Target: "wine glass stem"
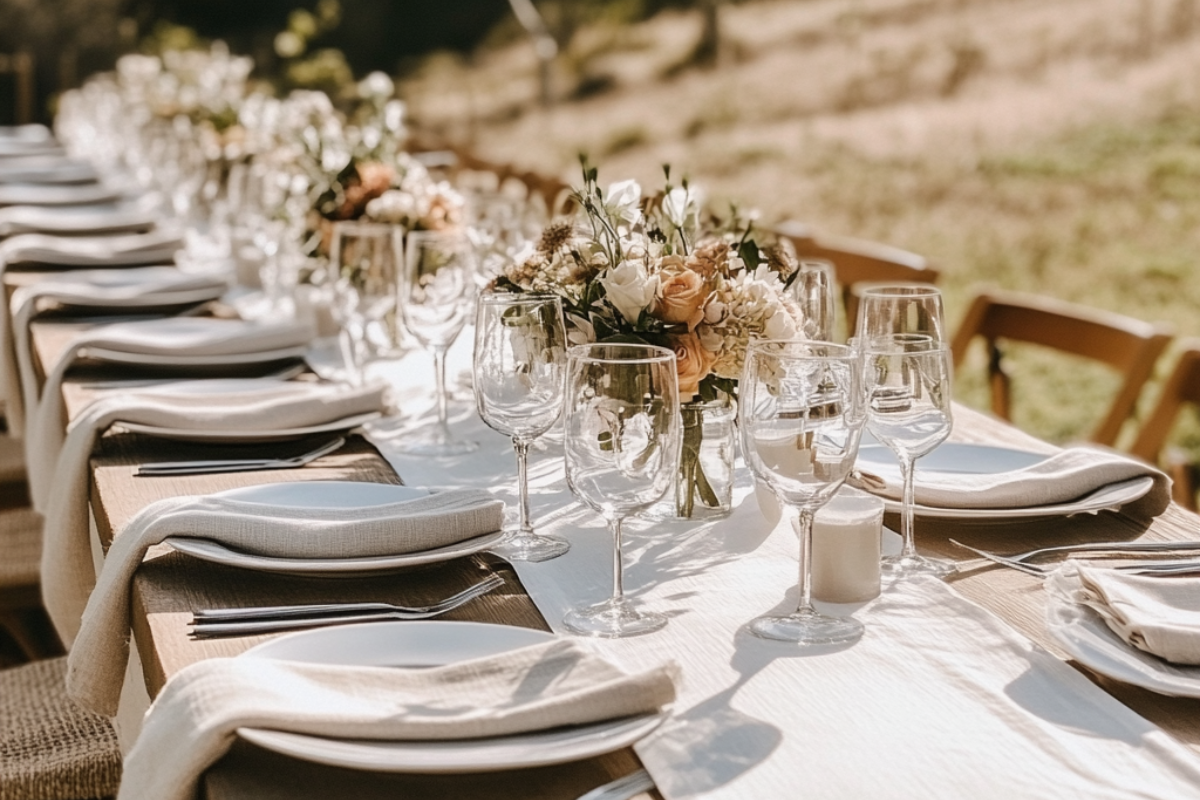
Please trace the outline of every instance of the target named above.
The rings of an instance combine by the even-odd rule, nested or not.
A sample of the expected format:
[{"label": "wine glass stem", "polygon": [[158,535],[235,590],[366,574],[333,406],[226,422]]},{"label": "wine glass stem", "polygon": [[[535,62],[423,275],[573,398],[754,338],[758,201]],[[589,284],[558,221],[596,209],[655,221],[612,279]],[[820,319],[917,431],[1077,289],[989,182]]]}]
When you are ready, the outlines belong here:
[{"label": "wine glass stem", "polygon": [[622,517],[610,517],[607,521],[614,543],[613,578],[613,587],[612,598],[615,602],[624,600],[623,575],[622,540]]},{"label": "wine glass stem", "polygon": [[915,471],[915,460],[911,457],[901,457],[900,462],[903,483],[902,506],[902,530],[903,542],[901,558],[914,558],[917,554],[915,544],[914,521],[915,487],[914,477]]},{"label": "wine glass stem", "polygon": [[436,403],[438,434],[443,441],[449,440],[450,435],[448,424],[448,405],[445,375],[445,361],[446,349],[442,347],[434,347],[433,351],[436,386]]},{"label": "wine glass stem", "polygon": [[364,383],[360,359],[360,353],[356,335],[348,326],[344,326],[339,335],[339,340],[349,382],[352,386],[360,386]]},{"label": "wine glass stem", "polygon": [[512,439],[517,459],[518,471],[518,492],[519,532],[524,533],[533,532],[530,520],[528,495],[527,460],[529,441],[515,435]]},{"label": "wine glass stem", "polygon": [[798,525],[800,544],[798,585],[799,597],[796,614],[814,613],[811,595],[811,571],[813,526],[815,511],[801,508],[798,513]]}]

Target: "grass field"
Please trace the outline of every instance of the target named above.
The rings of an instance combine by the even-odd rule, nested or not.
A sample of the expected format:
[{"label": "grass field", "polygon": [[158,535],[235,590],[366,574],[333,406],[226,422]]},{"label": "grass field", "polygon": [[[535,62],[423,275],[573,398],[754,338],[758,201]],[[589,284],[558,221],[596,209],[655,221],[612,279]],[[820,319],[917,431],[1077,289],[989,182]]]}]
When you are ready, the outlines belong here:
[{"label": "grass field", "polygon": [[[585,150],[600,164],[602,180],[634,177],[653,185],[664,161],[687,173],[715,199],[734,198],[772,218],[799,218],[823,230],[879,240],[924,254],[941,269],[952,328],[980,283],[1037,292],[1170,324],[1180,336],[1200,335],[1200,20],[1196,0],[760,0],[723,7],[721,59],[716,69],[695,68],[689,60],[701,27],[698,16],[672,12],[634,26],[597,26],[582,32],[562,58],[556,87],[564,99],[548,110],[537,107],[536,65],[528,44],[516,41],[479,54],[469,62],[435,57],[404,88],[418,124],[497,159],[572,178],[576,154]],[[1017,353],[1016,388],[1037,387],[1017,409],[1018,425],[1061,443],[1085,436],[1112,386],[1111,375],[1036,352]],[[970,405],[985,406],[976,362],[959,371],[957,395]],[[1200,456],[1200,425],[1189,419],[1177,435]]]}]

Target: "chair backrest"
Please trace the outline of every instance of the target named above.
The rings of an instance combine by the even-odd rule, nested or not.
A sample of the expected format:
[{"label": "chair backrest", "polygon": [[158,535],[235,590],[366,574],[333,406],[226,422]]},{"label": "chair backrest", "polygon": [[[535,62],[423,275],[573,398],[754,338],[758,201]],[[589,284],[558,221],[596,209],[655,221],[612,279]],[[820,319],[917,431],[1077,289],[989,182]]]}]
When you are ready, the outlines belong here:
[{"label": "chair backrest", "polygon": [[1114,445],[1124,423],[1134,412],[1142,387],[1153,372],[1157,359],[1172,339],[1172,334],[1161,326],[1119,314],[1103,311],[1040,296],[988,290],[976,297],[954,336],[952,350],[956,367],[960,364],[974,337],[984,337],[990,354],[988,367],[993,412],[1005,419],[1010,419],[1011,386],[1003,367],[1000,340],[1010,340],[1035,344],[1107,364],[1123,376],[1123,381],[1105,416],[1090,437],[1093,442]]},{"label": "chair backrest", "polygon": [[805,225],[795,222],[784,222],[772,227],[771,232],[789,241],[800,259],[818,259],[828,261],[834,265],[837,281],[841,288],[847,330],[853,332],[856,324],[858,307],[858,295],[855,290],[858,285],[869,283],[936,283],[940,275],[939,271],[931,267],[924,257],[906,250],[861,239],[823,234],[817,235]]},{"label": "chair backrest", "polygon": [[1183,348],[1170,374],[1163,383],[1157,403],[1144,421],[1130,449],[1132,454],[1151,463],[1163,463],[1173,477],[1173,498],[1186,507],[1196,510],[1196,466],[1180,454],[1168,453],[1165,459],[1163,451],[1181,409],[1185,404],[1200,405],[1200,341],[1193,340]]}]

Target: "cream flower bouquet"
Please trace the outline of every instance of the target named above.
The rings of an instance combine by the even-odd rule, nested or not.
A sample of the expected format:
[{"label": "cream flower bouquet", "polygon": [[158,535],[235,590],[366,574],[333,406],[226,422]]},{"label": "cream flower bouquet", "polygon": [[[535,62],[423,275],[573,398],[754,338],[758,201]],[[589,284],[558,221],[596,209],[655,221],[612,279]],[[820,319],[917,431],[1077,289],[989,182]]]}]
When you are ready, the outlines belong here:
[{"label": "cream flower bouquet", "polygon": [[641,342],[668,347],[675,352],[685,432],[675,509],[678,516],[691,517],[701,507],[727,509],[729,500],[721,497],[701,465],[702,407],[735,399],[748,341],[760,338],[783,339],[800,336],[800,312],[786,291],[797,265],[794,258],[778,245],[760,243],[751,224],[734,212],[726,222],[704,213],[697,191],[685,181],[677,187],[671,184],[669,168],[664,191],[648,197],[634,180],[613,183],[603,191],[597,183],[597,170],[584,163],[583,186],[574,193],[579,216],[553,223],[507,267],[494,286],[499,291],[554,293],[562,298],[571,342]]}]

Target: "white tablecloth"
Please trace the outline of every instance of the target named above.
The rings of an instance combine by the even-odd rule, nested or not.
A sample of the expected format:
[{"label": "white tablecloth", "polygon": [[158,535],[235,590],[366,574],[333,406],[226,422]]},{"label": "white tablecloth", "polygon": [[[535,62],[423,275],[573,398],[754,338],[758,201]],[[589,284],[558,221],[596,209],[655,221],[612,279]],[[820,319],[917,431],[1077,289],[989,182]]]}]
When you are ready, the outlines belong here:
[{"label": "white tablecloth", "polygon": [[[772,528],[758,510],[744,469],[735,490],[735,513],[725,520],[698,525],[634,521],[626,527],[626,589],[632,596],[672,618],[666,629],[643,637],[598,643],[605,652],[637,669],[673,657],[683,666],[683,683],[673,719],[636,749],[667,798],[928,798],[1200,797],[1200,758],[1070,668],[937,580],[926,579],[894,589],[855,613],[867,626],[866,636],[854,646],[808,650],[752,637],[743,626],[758,614],[794,607],[798,544],[788,522]],[[566,535],[572,552],[551,562],[514,565],[531,596],[556,631],[568,606],[604,599],[610,590],[611,541],[599,516],[573,500],[563,483],[561,448],[550,447],[531,462],[531,503],[536,527]],[[465,401],[454,406],[454,431],[482,442],[480,452],[442,461],[403,456],[388,445],[429,424],[432,381],[428,355],[414,352],[399,363],[375,368],[400,384],[399,399],[408,416],[378,425],[371,436],[407,482],[414,485],[490,485],[513,506],[516,463],[508,439],[485,427]],[[469,366],[469,331],[450,354],[451,382]]]}]

